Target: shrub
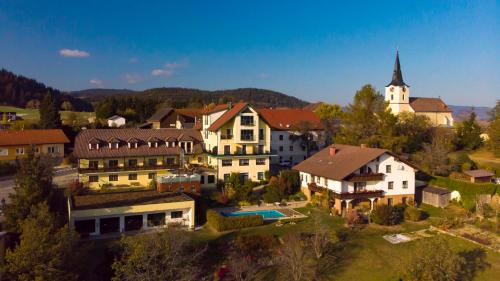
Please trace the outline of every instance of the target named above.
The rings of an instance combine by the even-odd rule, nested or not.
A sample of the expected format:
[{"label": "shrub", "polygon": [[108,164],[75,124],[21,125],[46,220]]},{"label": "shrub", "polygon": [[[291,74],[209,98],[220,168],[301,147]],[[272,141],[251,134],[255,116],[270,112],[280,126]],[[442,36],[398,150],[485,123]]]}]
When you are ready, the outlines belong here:
[{"label": "shrub", "polygon": [[365,223],[365,221],[364,216],[357,212],[359,211],[355,210],[350,210],[347,214],[346,219],[348,224],[351,225],[361,224]]},{"label": "shrub", "polygon": [[414,207],[410,206],[406,208],[404,212],[404,219],[407,220],[416,222],[421,220],[423,216],[422,211]]},{"label": "shrub", "polygon": [[266,187],[264,195],[263,193],[263,198],[264,202],[269,203],[279,202],[281,199],[281,198],[278,187],[274,185],[273,185]]},{"label": "shrub", "polygon": [[381,225],[395,225],[400,223],[403,219],[403,215],[404,207],[400,205],[396,206],[384,205],[377,205],[374,209],[371,214],[371,220],[375,223]]},{"label": "shrub", "polygon": [[152,190],[157,190],[157,186],[156,179],[155,181],[154,179],[150,181],[148,185],[148,188]]},{"label": "shrub", "polygon": [[216,192],[213,196],[214,200],[218,203],[224,205],[226,205],[228,203],[229,199],[227,195],[223,193],[219,192]]},{"label": "shrub", "polygon": [[220,232],[230,230],[251,227],[259,226],[263,224],[263,217],[259,215],[252,215],[237,217],[225,217],[213,210],[208,210],[206,215],[207,217],[207,223],[216,230]]},{"label": "shrub", "polygon": [[307,200],[307,198],[303,192],[300,191],[294,194],[289,196],[289,200],[298,201],[303,201]]}]

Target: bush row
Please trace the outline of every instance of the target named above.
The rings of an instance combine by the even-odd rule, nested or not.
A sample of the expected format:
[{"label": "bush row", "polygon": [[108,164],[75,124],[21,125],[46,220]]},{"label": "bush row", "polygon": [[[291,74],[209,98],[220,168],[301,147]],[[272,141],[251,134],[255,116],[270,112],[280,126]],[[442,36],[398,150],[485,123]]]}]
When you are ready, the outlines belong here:
[{"label": "bush row", "polygon": [[379,205],[374,208],[371,214],[371,218],[372,222],[382,225],[395,225],[401,223],[403,220],[414,221],[414,222],[419,221],[423,218],[423,212],[415,207],[410,206],[398,205],[394,206],[386,205]]},{"label": "bush row", "polygon": [[263,224],[263,217],[259,215],[252,215],[237,217],[224,217],[219,213],[213,210],[208,210],[206,215],[207,217],[207,223],[216,230],[220,232],[230,230],[243,228],[250,227],[259,226]]}]

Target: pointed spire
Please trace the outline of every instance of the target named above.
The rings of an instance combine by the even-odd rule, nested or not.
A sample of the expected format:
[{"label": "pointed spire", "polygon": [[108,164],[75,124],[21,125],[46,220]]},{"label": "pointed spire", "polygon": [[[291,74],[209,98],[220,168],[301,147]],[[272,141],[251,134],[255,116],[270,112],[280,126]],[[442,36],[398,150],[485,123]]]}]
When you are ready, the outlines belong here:
[{"label": "pointed spire", "polygon": [[400,64],[398,50],[396,53],[396,58],[394,66],[393,74],[391,83],[390,83],[386,86],[391,86],[389,85],[396,86],[408,86],[404,83],[403,79]]}]

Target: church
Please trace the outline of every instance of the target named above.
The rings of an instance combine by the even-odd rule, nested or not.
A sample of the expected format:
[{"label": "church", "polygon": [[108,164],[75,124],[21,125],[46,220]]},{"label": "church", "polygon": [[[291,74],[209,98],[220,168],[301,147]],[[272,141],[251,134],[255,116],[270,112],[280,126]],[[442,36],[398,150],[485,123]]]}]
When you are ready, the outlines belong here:
[{"label": "church", "polygon": [[412,112],[418,115],[423,115],[428,117],[434,126],[451,127],[453,126],[452,110],[439,98],[415,97],[410,97],[410,88],[403,80],[398,51],[396,54],[396,59],[393,72],[392,80],[385,88],[385,99],[389,104],[392,113],[397,114],[401,112]]}]

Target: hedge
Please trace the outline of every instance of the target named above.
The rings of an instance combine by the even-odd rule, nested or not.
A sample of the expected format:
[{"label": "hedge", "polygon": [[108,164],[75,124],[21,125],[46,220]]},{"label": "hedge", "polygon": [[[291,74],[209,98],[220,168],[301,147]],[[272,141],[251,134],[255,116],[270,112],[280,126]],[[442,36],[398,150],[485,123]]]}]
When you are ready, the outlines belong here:
[{"label": "hedge", "polygon": [[207,219],[207,223],[216,230],[220,232],[230,230],[263,225],[263,217],[259,215],[252,215],[236,217],[224,217],[219,213],[213,210],[208,210],[206,215]]},{"label": "hedge", "polygon": [[474,183],[462,181],[444,177],[436,176],[430,180],[429,184],[446,188],[451,190],[455,190],[459,192],[461,197],[461,203],[464,208],[469,209],[473,209],[475,206],[476,195],[481,194],[487,194],[492,195],[496,193],[500,195],[500,188],[497,188],[497,185],[490,183]]}]

